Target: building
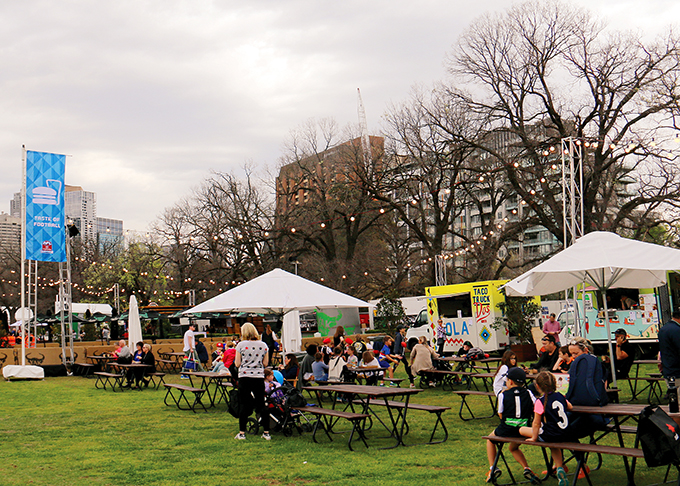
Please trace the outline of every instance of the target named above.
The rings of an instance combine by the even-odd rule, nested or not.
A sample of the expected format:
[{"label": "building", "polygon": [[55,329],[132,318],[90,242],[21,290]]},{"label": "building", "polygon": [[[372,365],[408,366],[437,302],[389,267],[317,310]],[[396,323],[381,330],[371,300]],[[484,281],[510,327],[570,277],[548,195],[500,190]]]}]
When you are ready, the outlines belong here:
[{"label": "building", "polygon": [[115,252],[119,251],[122,247],[123,239],[123,221],[114,219],[96,217],[96,228],[98,247],[100,251],[111,250]]},{"label": "building", "polygon": [[21,244],[21,217],[14,217],[5,213],[0,213],[0,253],[6,253],[14,250],[19,251]]},{"label": "building", "polygon": [[16,192],[18,193],[14,193],[14,196],[12,200],[10,200],[10,216],[18,218],[22,218],[22,201],[21,192]]},{"label": "building", "polygon": [[75,186],[65,185],[65,213],[66,219],[77,227],[83,240],[92,241],[97,241],[97,202],[96,193],[83,190],[81,186]]}]

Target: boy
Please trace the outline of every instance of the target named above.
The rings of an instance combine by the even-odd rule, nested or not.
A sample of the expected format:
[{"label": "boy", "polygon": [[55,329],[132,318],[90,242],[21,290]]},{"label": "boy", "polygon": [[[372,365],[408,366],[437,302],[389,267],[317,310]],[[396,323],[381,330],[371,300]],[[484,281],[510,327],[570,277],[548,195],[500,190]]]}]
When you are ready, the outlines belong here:
[{"label": "boy", "polygon": [[[525,388],[526,374],[521,368],[513,367],[507,373],[506,385],[507,389],[500,395],[498,403],[498,412],[502,422],[490,435],[502,437],[521,437],[520,428],[530,426],[533,416],[535,396]],[[524,468],[523,475],[532,484],[541,484],[541,480],[535,475],[529,466],[524,455],[519,448],[519,444],[511,443],[508,448],[516,461]],[[496,446],[491,441],[487,441],[487,452],[490,468],[486,479],[486,483],[493,483],[500,476],[502,471],[494,466],[496,455]]]},{"label": "boy", "polygon": [[378,359],[380,366],[388,370],[388,374],[390,379],[394,378],[394,369],[399,363],[398,359],[395,355],[391,354],[391,347],[394,339],[388,336],[384,339],[384,344],[380,352]]}]

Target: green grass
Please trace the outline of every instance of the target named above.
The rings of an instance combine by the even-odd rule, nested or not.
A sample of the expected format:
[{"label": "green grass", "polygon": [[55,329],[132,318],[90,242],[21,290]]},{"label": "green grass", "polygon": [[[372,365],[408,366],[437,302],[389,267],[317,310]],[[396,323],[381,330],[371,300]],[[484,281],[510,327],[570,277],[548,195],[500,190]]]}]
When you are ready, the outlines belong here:
[{"label": "green grass", "polygon": [[[164,390],[116,393],[94,389],[94,380],[76,376],[32,381],[0,382],[0,397],[3,411],[0,426],[2,458],[0,462],[0,485],[183,485],[223,485],[319,484],[422,485],[431,484],[482,485],[488,468],[484,442],[479,438],[495,429],[497,419],[462,422],[457,415],[460,400],[450,392],[429,389],[414,397],[418,403],[445,405],[453,407],[443,415],[451,437],[445,444],[403,447],[393,450],[378,450],[379,445],[390,445],[388,441],[374,439],[378,430],[369,431],[369,450],[357,443],[355,452],[348,451],[345,435],[335,435],[333,443],[321,434],[321,444],[314,444],[309,433],[288,438],[276,433],[270,442],[251,436],[245,441],[234,441],[238,428],[237,421],[226,412],[224,405],[207,413],[181,411],[163,404]],[[603,469],[592,473],[593,484],[605,486],[626,484],[621,458],[605,457]],[[405,441],[413,443],[427,441],[435,417],[422,412],[410,412],[409,419],[411,430]],[[663,469],[649,470],[641,462],[636,476],[639,484],[661,481]],[[530,463],[540,473],[542,462],[540,448],[524,447]],[[481,399],[472,401],[481,410],[489,407]],[[516,476],[521,477],[520,467],[509,458]],[[177,375],[170,375],[168,382],[182,382]],[[546,484],[556,484],[556,480],[549,480]]]}]

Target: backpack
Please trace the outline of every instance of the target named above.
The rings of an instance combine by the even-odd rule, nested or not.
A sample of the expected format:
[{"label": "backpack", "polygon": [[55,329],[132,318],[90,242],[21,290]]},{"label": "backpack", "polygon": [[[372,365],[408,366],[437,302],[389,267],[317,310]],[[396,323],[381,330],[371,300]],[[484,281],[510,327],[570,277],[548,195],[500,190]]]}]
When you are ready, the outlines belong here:
[{"label": "backpack", "polygon": [[637,431],[637,437],[644,453],[644,457],[648,467],[653,467],[672,464],[676,465],[680,464],[680,426],[661,409],[657,406],[646,406],[640,414]]},{"label": "backpack", "polygon": [[303,407],[307,405],[307,402],[300,391],[288,382],[284,382],[280,389],[282,390],[285,397],[285,405],[290,408]]},{"label": "backpack", "polygon": [[469,361],[476,360],[484,359],[485,357],[484,351],[481,348],[475,347],[469,350],[465,357],[465,359]]}]

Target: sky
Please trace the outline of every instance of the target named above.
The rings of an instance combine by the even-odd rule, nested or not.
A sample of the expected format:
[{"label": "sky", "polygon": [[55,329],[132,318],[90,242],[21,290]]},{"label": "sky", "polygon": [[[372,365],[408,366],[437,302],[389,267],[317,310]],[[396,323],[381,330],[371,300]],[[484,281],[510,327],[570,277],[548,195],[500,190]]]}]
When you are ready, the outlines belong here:
[{"label": "sky", "polygon": [[[443,59],[472,21],[485,13],[505,10],[512,2],[497,0],[467,2],[444,0],[346,0],[333,2],[320,0],[118,0],[114,2],[24,0],[20,2],[0,2],[0,211],[9,212],[9,199],[21,188],[22,144],[29,150],[66,154],[66,183],[97,193],[98,216],[123,220],[126,229],[143,232],[164,210],[189,195],[213,170],[240,174],[245,163],[261,171],[275,168],[289,132],[311,119],[334,118],[340,126],[357,123],[357,88],[361,89],[370,133],[380,133],[382,116],[390,105],[407,100],[412,87],[447,78]],[[680,3],[675,0],[572,0],[615,27],[649,33],[664,30],[672,19],[680,19]]]}]

